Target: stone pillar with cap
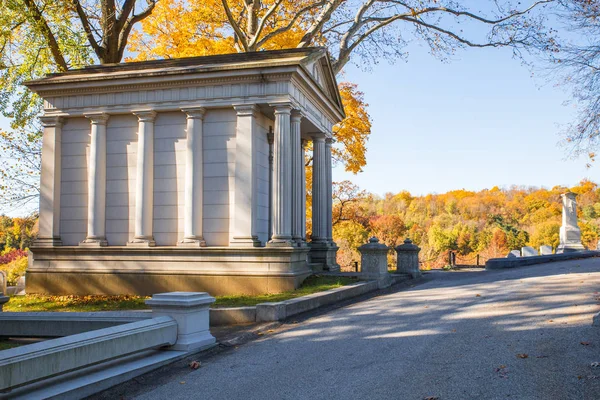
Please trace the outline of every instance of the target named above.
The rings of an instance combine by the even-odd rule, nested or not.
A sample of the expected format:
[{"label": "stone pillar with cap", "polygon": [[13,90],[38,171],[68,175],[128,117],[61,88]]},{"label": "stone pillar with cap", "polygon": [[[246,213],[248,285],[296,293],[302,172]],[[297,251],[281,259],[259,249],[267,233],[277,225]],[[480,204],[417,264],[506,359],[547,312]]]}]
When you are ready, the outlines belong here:
[{"label": "stone pillar with cap", "polygon": [[392,278],[388,272],[387,261],[387,255],[389,248],[385,245],[380,243],[377,237],[371,237],[368,243],[358,247],[358,250],[361,254],[361,279],[368,280],[377,280],[379,288],[389,287],[392,283]]},{"label": "stone pillar with cap", "polygon": [[409,274],[412,278],[416,278],[421,276],[421,272],[419,268],[419,263],[418,254],[421,249],[417,246],[413,244],[409,238],[405,239],[403,244],[395,247],[395,250],[397,254],[397,273]]},{"label": "stone pillar with cap", "polygon": [[177,323],[177,340],[175,344],[168,349],[172,350],[191,351],[199,351],[214,346],[216,342],[209,329],[210,306],[216,299],[205,292],[170,292],[168,293],[154,294],[151,299],[144,301],[152,310],[152,317],[168,316],[173,318]]}]

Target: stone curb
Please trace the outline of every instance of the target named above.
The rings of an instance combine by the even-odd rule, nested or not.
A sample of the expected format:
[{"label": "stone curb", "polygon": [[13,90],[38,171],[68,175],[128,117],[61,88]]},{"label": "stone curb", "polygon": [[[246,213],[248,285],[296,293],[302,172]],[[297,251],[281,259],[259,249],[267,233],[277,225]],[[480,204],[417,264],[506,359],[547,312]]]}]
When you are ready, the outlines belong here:
[{"label": "stone curb", "polygon": [[596,257],[600,256],[600,251],[579,251],[575,252],[548,255],[524,257],[504,258],[496,258],[487,260],[485,267],[486,270],[490,270],[510,268],[553,262],[569,260],[575,259]]},{"label": "stone curb", "polygon": [[215,326],[261,322],[281,321],[292,316],[309,311],[373,291],[378,290],[378,286],[376,281],[368,281],[366,282],[360,282],[329,290],[280,302],[276,302],[262,303],[252,307],[218,308],[214,308],[210,309],[210,322],[211,326]]}]

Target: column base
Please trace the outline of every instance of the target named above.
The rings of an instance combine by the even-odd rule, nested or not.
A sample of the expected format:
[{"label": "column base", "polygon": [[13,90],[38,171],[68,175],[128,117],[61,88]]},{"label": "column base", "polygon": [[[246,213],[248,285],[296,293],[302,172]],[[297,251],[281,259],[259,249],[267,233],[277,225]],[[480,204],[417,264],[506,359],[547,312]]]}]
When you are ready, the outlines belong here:
[{"label": "column base", "polygon": [[35,240],[34,245],[37,247],[49,247],[62,246],[62,242],[60,237],[39,237]]},{"label": "column base", "polygon": [[230,242],[231,247],[232,246],[239,247],[262,247],[262,242],[255,236],[234,236]]},{"label": "column base", "polygon": [[335,242],[321,241],[313,241],[308,244],[308,247],[310,247],[310,251],[309,255],[311,264],[318,264],[322,265],[323,269],[334,272],[340,271],[340,267],[337,263],[336,256],[338,248]]},{"label": "column base", "polygon": [[271,239],[271,240],[267,242],[266,246],[269,247],[297,247],[295,242],[290,239]]},{"label": "column base", "polygon": [[186,237],[177,244],[178,246],[183,247],[206,247],[206,241],[201,237]]},{"label": "column base", "polygon": [[134,247],[155,247],[156,244],[153,238],[134,238],[131,242],[127,242],[127,246]]},{"label": "column base", "polygon": [[87,247],[104,247],[108,246],[108,242],[103,238],[86,238],[86,239],[80,242],[78,246]]}]

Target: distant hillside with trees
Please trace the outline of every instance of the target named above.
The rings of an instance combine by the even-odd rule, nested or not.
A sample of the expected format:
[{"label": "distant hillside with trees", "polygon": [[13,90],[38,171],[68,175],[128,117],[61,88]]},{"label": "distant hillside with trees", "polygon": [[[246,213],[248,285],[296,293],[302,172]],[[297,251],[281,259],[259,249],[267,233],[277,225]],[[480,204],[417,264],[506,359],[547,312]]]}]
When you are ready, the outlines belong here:
[{"label": "distant hillside with trees", "polygon": [[[494,188],[478,191],[456,190],[441,194],[432,194],[424,196],[413,196],[409,192],[389,193],[382,197],[362,191],[349,181],[336,183],[334,191],[333,230],[334,239],[340,248],[337,261],[344,267],[349,268],[361,258],[356,248],[367,241],[370,236],[376,236],[387,246],[396,246],[408,237],[421,248],[420,258],[424,268],[438,268],[448,263],[448,251],[456,252],[458,264],[474,264],[478,253],[482,262],[489,258],[504,257],[510,250],[528,246],[538,249],[542,245],[558,246],[561,221],[562,205],[560,194],[570,190],[577,193],[578,220],[584,246],[595,249],[600,235],[600,190],[597,184],[584,179],[576,186],[570,188],[559,186],[550,189],[531,187]],[[393,263],[393,251],[388,259]]]}]

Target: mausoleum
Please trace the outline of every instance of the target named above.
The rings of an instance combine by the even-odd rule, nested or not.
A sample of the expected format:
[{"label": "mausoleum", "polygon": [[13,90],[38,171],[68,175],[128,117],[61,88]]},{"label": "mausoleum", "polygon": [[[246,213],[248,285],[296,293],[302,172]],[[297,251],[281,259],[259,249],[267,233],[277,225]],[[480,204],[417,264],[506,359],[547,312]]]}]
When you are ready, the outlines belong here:
[{"label": "mausoleum", "polygon": [[[150,294],[168,291],[207,291],[212,294],[276,292],[295,288],[316,269],[338,269],[335,259],[337,248],[332,239],[331,166],[332,127],[344,118],[344,112],[327,51],[320,47],[95,66],[48,76],[25,84],[44,100],[39,236],[32,249],[26,277],[27,293],[76,294]],[[312,205],[312,234],[308,242],[306,236],[305,149],[310,142],[313,152]]]}]

